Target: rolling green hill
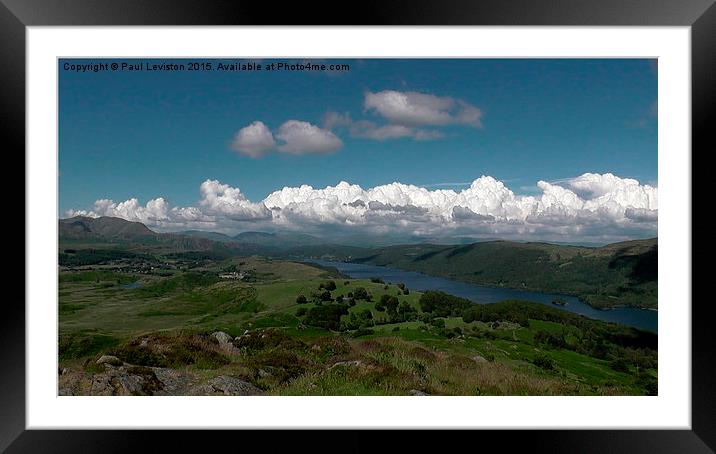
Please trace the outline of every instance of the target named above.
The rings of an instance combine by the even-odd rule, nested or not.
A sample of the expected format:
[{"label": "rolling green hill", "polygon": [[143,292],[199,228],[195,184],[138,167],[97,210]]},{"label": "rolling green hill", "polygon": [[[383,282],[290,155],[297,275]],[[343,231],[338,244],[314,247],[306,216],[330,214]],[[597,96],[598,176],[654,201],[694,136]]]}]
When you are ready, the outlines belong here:
[{"label": "rolling green hill", "polygon": [[352,260],[353,262],[391,266],[488,286],[571,294],[579,297],[592,306],[603,308],[626,306],[657,309],[657,238],[616,243],[596,248],[557,245],[542,243],[522,243],[503,241],[484,242],[458,246],[424,245],[395,246],[373,250],[371,254]]},{"label": "rolling green hill", "polygon": [[166,254],[194,251],[210,252],[216,255],[226,257],[241,255],[271,255],[275,250],[269,246],[249,243],[241,243],[234,241],[218,241],[214,238],[195,236],[177,233],[158,233],[151,230],[141,223],[127,221],[123,219],[111,217],[102,217],[94,218],[77,216],[72,218],[60,219],[58,223],[60,248],[121,248],[139,252],[148,252]]}]

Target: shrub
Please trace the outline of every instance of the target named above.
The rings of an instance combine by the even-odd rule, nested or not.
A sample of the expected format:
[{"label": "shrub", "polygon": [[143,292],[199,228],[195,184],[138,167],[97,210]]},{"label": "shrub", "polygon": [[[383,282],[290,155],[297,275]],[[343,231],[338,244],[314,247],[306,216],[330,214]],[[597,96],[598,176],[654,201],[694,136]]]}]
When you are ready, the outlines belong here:
[{"label": "shrub", "polygon": [[640,371],[638,377],[636,381],[637,385],[641,386],[644,390],[646,395],[652,395],[650,396],[658,395],[658,383],[655,378],[644,371]]},{"label": "shrub", "polygon": [[619,372],[623,372],[625,373],[629,371],[628,363],[627,363],[625,359],[621,358],[617,358],[612,361],[609,364],[612,369]]},{"label": "shrub", "polygon": [[369,293],[366,289],[362,287],[359,287],[355,289],[353,293],[353,297],[357,300],[364,300],[368,301],[370,297]]},{"label": "shrub", "polygon": [[359,337],[374,334],[374,330],[370,329],[362,328],[358,329],[352,333],[352,337]]},{"label": "shrub", "polygon": [[337,289],[335,281],[331,280],[326,282],[319,285],[319,289],[324,289],[330,291],[328,292],[336,290]]},{"label": "shrub", "polygon": [[313,307],[306,313],[305,324],[332,330],[338,330],[340,326],[340,320],[342,315],[348,314],[348,308],[345,305],[331,304],[328,305]]},{"label": "shrub", "polygon": [[304,307],[300,307],[302,308],[298,308],[296,312],[296,316],[300,317],[305,315],[307,313],[307,309]]},{"label": "shrub", "polygon": [[330,291],[326,290],[325,290],[319,294],[318,298],[322,301],[332,301],[332,296]]},{"label": "shrub", "polygon": [[305,304],[308,302],[306,297],[303,295],[298,295],[296,299],[296,303],[299,304]]},{"label": "shrub", "polygon": [[554,361],[546,355],[536,355],[532,362],[538,367],[545,370],[554,370]]}]

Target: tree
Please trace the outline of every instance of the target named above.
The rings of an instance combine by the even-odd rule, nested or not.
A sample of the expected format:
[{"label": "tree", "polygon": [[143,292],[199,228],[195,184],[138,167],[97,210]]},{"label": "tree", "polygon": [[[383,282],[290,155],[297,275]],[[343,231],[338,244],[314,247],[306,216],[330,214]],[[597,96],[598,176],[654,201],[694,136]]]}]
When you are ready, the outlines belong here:
[{"label": "tree", "polygon": [[297,304],[305,304],[308,302],[306,297],[302,294],[297,296],[296,301]]},{"label": "tree", "polygon": [[370,296],[368,292],[365,288],[361,287],[359,287],[355,289],[353,293],[353,297],[357,300],[367,300],[371,297]]},{"label": "tree", "polygon": [[399,301],[397,297],[392,295],[383,294],[380,299],[378,303],[376,303],[376,308],[378,311],[378,304],[388,313],[389,317],[394,318],[397,314],[397,310],[399,305]]},{"label": "tree", "polygon": [[386,309],[382,298],[380,298],[382,299],[375,303],[375,309],[380,312],[384,312],[385,310]]},{"label": "tree", "polygon": [[330,291],[326,290],[325,290],[319,294],[319,300],[324,301],[332,301],[332,296]]},{"label": "tree", "polygon": [[333,291],[337,289],[335,281],[331,280],[326,282],[319,285],[319,289],[324,289],[329,291]]}]

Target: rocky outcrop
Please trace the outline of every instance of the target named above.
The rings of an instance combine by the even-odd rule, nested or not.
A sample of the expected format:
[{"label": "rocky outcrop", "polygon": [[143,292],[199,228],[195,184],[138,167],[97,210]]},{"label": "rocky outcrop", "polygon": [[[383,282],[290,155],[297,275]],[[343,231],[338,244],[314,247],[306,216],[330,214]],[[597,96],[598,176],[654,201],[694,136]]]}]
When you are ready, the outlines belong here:
[{"label": "rocky outcrop", "polygon": [[239,378],[227,375],[220,375],[205,382],[199,377],[189,372],[168,368],[137,366],[124,363],[120,366],[114,366],[108,361],[103,361],[104,371],[89,375],[81,370],[75,370],[63,369],[59,374],[58,396],[83,395],[109,396],[146,395],[214,395],[235,396],[260,395],[264,392],[249,382]]},{"label": "rocky outcrop", "polygon": [[219,345],[224,352],[232,355],[236,355],[240,354],[240,350],[234,345],[232,337],[228,334],[221,331],[212,333],[212,336],[218,341]]},{"label": "rocky outcrop", "polygon": [[156,394],[164,388],[164,384],[158,378],[152,368],[140,366],[125,365],[117,367],[105,363],[105,371],[93,375],[90,390],[90,395],[151,395]]},{"label": "rocky outcrop", "polygon": [[234,377],[225,375],[221,375],[214,378],[205,383],[191,389],[188,394],[191,395],[212,395],[241,396],[260,395],[264,392],[247,381]]},{"label": "rocky outcrop", "polygon": [[343,366],[347,367],[354,366],[362,366],[363,362],[359,360],[353,360],[351,361],[340,361],[335,363],[328,368],[330,369],[334,369],[332,368]]},{"label": "rocky outcrop", "polygon": [[102,355],[96,362],[96,364],[109,364],[115,366],[120,366],[124,363],[115,356],[109,355]]}]

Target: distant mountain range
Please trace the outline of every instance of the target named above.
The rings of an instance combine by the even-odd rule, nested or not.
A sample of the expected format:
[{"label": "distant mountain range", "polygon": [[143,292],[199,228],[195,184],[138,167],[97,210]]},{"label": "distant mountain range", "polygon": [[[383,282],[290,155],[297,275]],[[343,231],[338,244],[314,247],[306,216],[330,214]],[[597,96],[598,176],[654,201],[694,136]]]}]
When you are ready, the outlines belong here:
[{"label": "distant mountain range", "polygon": [[235,242],[260,245],[275,248],[285,249],[300,246],[304,246],[325,244],[325,241],[312,235],[297,233],[277,233],[255,232],[250,231],[231,236],[222,233],[193,230],[185,231],[179,233],[187,236],[210,239],[215,241],[224,242]]},{"label": "distant mountain range", "polygon": [[571,246],[537,242],[485,241],[454,245],[434,244],[410,244],[376,248],[331,244],[311,235],[292,233],[245,232],[232,236],[214,232],[188,231],[177,233],[156,233],[141,223],[110,217],[75,217],[59,220],[59,240],[61,248],[107,247],[162,254],[195,251],[209,252],[216,258],[253,255],[289,259],[319,258],[389,266],[489,286],[514,288],[546,292],[574,294],[594,306],[606,308],[621,305],[651,308],[657,308],[657,283],[658,243],[656,238],[616,243],[600,247]]},{"label": "distant mountain range", "polygon": [[121,247],[134,250],[151,251],[162,253],[197,251],[210,251],[219,256],[226,256],[264,254],[271,253],[270,248],[250,243],[242,243],[234,241],[226,242],[218,241],[212,238],[173,233],[158,233],[151,230],[143,224],[113,217],[102,217],[94,218],[78,216],[72,218],[60,219],[58,223],[60,247],[77,247],[81,246],[104,247]]}]

